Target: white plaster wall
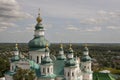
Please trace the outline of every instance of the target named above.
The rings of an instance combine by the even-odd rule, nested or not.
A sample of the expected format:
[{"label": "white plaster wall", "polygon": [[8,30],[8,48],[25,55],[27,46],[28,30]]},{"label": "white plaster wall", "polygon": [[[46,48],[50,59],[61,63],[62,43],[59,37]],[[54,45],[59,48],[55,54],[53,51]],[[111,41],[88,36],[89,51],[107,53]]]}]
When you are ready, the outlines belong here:
[{"label": "white plaster wall", "polygon": [[[46,75],[53,74],[53,65],[41,65],[41,73],[42,75]],[[43,72],[43,67],[45,70],[45,72]],[[49,68],[49,73],[47,69]]]},{"label": "white plaster wall", "polygon": [[35,36],[44,36],[44,30],[36,30],[35,32]]},{"label": "white plaster wall", "polygon": [[[76,80],[78,75],[77,72],[77,67],[65,67],[64,69],[65,73],[64,71],[65,75],[64,73],[66,80]],[[72,76],[72,73],[74,73],[74,76]],[[68,77],[68,73],[69,71],[69,75]]]},{"label": "white plaster wall", "polygon": [[17,66],[23,69],[30,69],[30,65],[28,61],[18,61],[20,62],[16,63]]},{"label": "white plaster wall", "polygon": [[[37,56],[39,56],[39,63],[41,63],[41,57],[45,58],[43,57],[45,57],[45,52],[35,51],[29,51],[29,56],[33,56],[32,57],[32,60],[34,60],[37,64]],[[30,58],[31,58],[31,57],[30,57]]]},{"label": "white plaster wall", "polygon": [[13,77],[8,75],[5,75],[5,80],[13,80]]},{"label": "white plaster wall", "polygon": [[85,55],[89,55],[89,53],[90,52],[86,51],[82,53]]},{"label": "white plaster wall", "polygon": [[85,69],[85,71],[91,71],[91,62],[81,62],[81,65],[82,67],[87,66],[83,69]]},{"label": "white plaster wall", "polygon": [[92,73],[88,74],[90,73],[84,73],[83,76],[83,80],[92,80]]}]

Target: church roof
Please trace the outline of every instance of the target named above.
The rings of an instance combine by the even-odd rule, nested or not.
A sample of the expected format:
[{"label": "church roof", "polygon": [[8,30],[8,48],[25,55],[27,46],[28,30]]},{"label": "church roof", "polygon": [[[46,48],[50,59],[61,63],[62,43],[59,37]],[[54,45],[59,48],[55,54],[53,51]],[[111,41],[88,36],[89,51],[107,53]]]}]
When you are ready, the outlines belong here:
[{"label": "church roof", "polygon": [[91,57],[88,55],[83,55],[81,58],[81,60],[82,62],[91,61]]},{"label": "church roof", "polygon": [[39,36],[41,37],[36,37],[31,40],[28,44],[30,49],[33,50],[37,49],[41,49],[41,50],[45,48],[47,43],[49,45],[50,45],[49,41],[44,38],[46,37],[42,36]]}]

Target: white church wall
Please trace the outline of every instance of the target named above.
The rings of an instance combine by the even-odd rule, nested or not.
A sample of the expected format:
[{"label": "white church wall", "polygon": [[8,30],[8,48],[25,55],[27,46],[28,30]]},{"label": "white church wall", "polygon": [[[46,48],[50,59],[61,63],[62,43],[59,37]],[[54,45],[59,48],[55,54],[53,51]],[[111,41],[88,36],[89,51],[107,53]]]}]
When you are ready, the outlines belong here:
[{"label": "white church wall", "polygon": [[45,52],[35,51],[30,51],[29,53],[30,59],[31,57],[33,61],[34,60],[37,64],[37,55],[39,57],[38,62],[39,63],[41,63],[41,59],[44,58],[45,54]]}]

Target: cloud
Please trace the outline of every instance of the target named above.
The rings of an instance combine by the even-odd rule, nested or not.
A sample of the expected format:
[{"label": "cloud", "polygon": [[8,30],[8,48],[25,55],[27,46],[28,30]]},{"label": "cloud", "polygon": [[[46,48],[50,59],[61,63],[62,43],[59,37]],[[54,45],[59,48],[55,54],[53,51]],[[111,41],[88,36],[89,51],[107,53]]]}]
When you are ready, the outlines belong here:
[{"label": "cloud", "polygon": [[[16,1],[17,0],[0,0],[0,30],[2,27],[6,27],[7,30],[8,27],[13,27],[17,25],[13,22],[16,21],[27,18],[32,18],[32,16],[31,15],[20,10],[20,6],[19,5]],[[6,29],[2,29],[1,31],[4,30]]]},{"label": "cloud", "polygon": [[73,30],[76,31],[80,29],[76,27],[75,27],[72,25],[67,25],[69,26],[65,29],[69,30]]},{"label": "cloud", "polygon": [[100,27],[92,27],[94,28],[89,28],[85,29],[85,31],[90,32],[96,32],[101,31],[102,28]]},{"label": "cloud", "polygon": [[112,30],[116,30],[120,29],[120,27],[116,26],[107,26],[107,28]]}]

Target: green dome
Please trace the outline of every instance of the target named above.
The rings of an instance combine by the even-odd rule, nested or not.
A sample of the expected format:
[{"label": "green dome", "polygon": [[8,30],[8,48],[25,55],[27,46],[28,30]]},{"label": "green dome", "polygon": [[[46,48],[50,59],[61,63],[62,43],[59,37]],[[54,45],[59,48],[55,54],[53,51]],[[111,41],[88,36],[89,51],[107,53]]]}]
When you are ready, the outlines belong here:
[{"label": "green dome", "polygon": [[11,59],[12,63],[14,61],[19,61],[20,59],[20,57],[18,56],[13,56]]},{"label": "green dome", "polygon": [[46,45],[47,43],[49,47],[50,44],[49,41],[44,38],[46,37],[42,36],[39,36],[41,37],[36,37],[29,42],[28,44],[30,49],[35,48],[39,48],[37,49],[41,48],[41,49],[46,47]]},{"label": "green dome", "polygon": [[85,46],[84,51],[88,51],[90,50],[86,47]]},{"label": "green dome", "polygon": [[91,57],[89,56],[82,56],[81,60],[82,62],[91,61]]},{"label": "green dome", "polygon": [[52,59],[48,56],[46,56],[42,59],[41,64],[43,64],[52,63]]},{"label": "green dome", "polygon": [[76,62],[74,58],[67,60],[65,66],[67,67],[71,66],[75,66],[76,64]]},{"label": "green dome", "polygon": [[72,54],[74,52],[72,48],[70,48],[68,52],[68,54]]},{"label": "green dome", "polygon": [[59,60],[65,60],[66,58],[64,54],[60,55],[58,55],[57,58]]}]

